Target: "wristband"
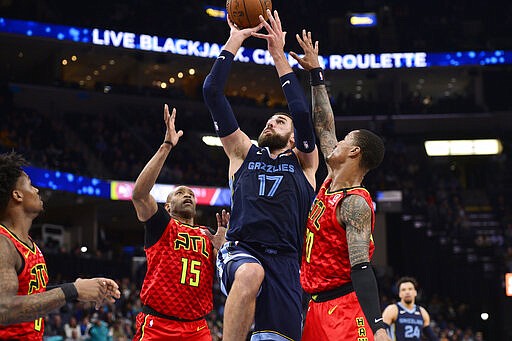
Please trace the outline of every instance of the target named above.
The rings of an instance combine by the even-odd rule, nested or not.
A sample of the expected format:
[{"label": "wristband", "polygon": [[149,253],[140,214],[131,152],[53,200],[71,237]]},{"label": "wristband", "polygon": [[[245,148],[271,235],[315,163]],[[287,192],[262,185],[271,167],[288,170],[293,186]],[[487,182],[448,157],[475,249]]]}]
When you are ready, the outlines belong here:
[{"label": "wristband", "polygon": [[288,104],[288,108],[292,119],[295,130],[295,145],[298,150],[305,153],[312,153],[315,149],[315,133],[312,122],[309,106],[304,91],[297,78],[294,72],[289,72],[279,78],[280,82]]},{"label": "wristband", "polygon": [[71,302],[75,302],[78,298],[78,292],[74,284],[72,283],[65,283],[61,285],[60,286],[60,287],[64,293],[66,302],[71,303]]},{"label": "wristband", "polygon": [[172,147],[170,148],[174,147],[173,143],[171,142],[172,141],[166,140],[162,143],[167,144],[168,144]]},{"label": "wristband", "polygon": [[322,85],[326,84],[325,83],[323,72],[323,69],[320,67],[309,70],[311,71],[310,72],[310,84],[313,86]]},{"label": "wristband", "polygon": [[374,334],[375,334],[378,329],[383,329],[387,332],[389,331],[390,327],[390,325],[389,325],[381,320],[382,321],[380,321],[372,326],[372,330]]},{"label": "wristband", "polygon": [[427,337],[429,341],[437,341],[439,340],[430,326],[429,324],[428,326],[427,326],[423,328],[423,332]]}]

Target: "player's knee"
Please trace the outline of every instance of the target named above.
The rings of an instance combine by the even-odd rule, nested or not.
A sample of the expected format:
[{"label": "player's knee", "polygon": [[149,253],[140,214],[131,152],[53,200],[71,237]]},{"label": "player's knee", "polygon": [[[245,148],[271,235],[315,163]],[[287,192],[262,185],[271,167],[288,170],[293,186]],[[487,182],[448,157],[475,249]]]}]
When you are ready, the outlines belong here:
[{"label": "player's knee", "polygon": [[235,276],[235,281],[239,283],[241,288],[242,288],[248,292],[246,293],[251,295],[258,292],[265,275],[264,269],[260,264],[256,263],[245,263],[237,269]]}]

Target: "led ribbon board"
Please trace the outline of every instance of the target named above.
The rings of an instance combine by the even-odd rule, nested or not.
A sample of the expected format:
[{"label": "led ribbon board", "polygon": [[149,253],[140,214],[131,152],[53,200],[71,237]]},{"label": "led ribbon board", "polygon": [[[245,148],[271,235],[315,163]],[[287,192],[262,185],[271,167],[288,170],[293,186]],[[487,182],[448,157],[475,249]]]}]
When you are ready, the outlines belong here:
[{"label": "led ribbon board", "polygon": [[48,188],[50,189],[75,193],[81,195],[95,196],[105,198],[110,198],[110,185],[109,181],[79,176],[69,173],[33,167],[25,167],[24,170],[30,177],[33,185],[38,188]]},{"label": "led ribbon board", "polygon": [[[34,186],[40,188],[47,188],[58,191],[65,191],[75,193],[81,195],[86,195],[99,197],[114,200],[131,200],[134,184],[134,182],[104,180],[79,176],[69,173],[33,167],[25,167],[24,170],[30,177]],[[231,200],[231,191],[227,188],[189,186],[195,194],[198,205],[219,206],[230,206]],[[156,201],[162,203],[166,202],[167,195],[177,187],[177,185],[171,184],[155,184],[151,191]]]},{"label": "led ribbon board", "polygon": [[[43,37],[51,39],[96,45],[155,52],[206,58],[216,58],[222,49],[222,44],[210,42],[204,42],[168,37],[160,37],[152,35],[108,30],[97,28],[84,28],[3,18],[0,17],[0,32],[22,35],[30,37]],[[411,52],[352,54],[320,56],[319,60],[323,68],[327,70],[350,70],[443,67],[512,64],[512,51],[495,50],[491,51],[462,51],[433,53],[421,51]],[[273,65],[273,60],[268,51],[263,49],[252,49],[241,47],[235,57],[235,61],[263,65]],[[296,60],[287,54],[288,62],[294,67],[298,67]]]}]

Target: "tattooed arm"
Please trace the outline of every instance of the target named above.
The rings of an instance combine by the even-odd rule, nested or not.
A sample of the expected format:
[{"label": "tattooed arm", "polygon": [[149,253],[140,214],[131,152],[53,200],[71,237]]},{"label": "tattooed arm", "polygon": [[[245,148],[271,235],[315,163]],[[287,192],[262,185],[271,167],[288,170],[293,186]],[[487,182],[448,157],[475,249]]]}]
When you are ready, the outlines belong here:
[{"label": "tattooed arm", "polygon": [[369,325],[375,337],[375,341],[391,341],[386,332],[388,325],[384,322],[381,314],[378,288],[376,278],[370,263],[369,249],[372,229],[371,221],[372,213],[370,207],[363,197],[356,195],[350,195],[343,200],[338,207],[337,213],[338,221],[345,226],[349,257],[351,266],[351,278],[355,293]]},{"label": "tattooed arm", "polygon": [[64,292],[60,289],[55,289],[42,293],[32,295],[20,296],[17,295],[18,287],[18,281],[16,267],[21,264],[20,256],[11,241],[4,236],[0,236],[0,253],[3,257],[0,257],[0,325],[5,325],[23,322],[32,321],[65,304],[65,297]]},{"label": "tattooed arm", "polygon": [[111,279],[101,277],[89,279],[78,279],[73,283],[66,283],[56,288],[40,293],[29,295],[17,295],[19,285],[17,271],[21,268],[22,262],[21,257],[12,242],[0,234],[0,325],[6,325],[19,323],[33,321],[62,306],[66,303],[66,290],[69,301],[93,302],[98,310],[102,304],[107,302],[114,303],[116,298],[120,298],[120,292],[117,283]]},{"label": "tattooed arm", "polygon": [[349,195],[339,204],[337,212],[338,220],[342,225],[346,227],[346,235],[348,247],[350,263],[352,267],[358,264],[370,261],[369,256],[369,249],[371,233],[371,209],[365,199],[358,195]]},{"label": "tattooed arm", "polygon": [[[337,143],[335,128],[334,116],[325,84],[320,85],[312,86],[312,104],[313,108],[312,112],[314,128],[318,138],[319,139],[320,149],[325,159],[333,150]],[[330,175],[331,171],[330,167],[327,165]]]},{"label": "tattooed arm", "polygon": [[[305,70],[309,71],[312,78],[311,86],[312,96],[312,113],[313,123],[323,156],[326,158],[332,151],[337,143],[335,128],[334,117],[327,91],[324,82],[324,76],[319,61],[319,44],[317,40],[313,43],[311,31],[302,30],[302,36],[297,34],[296,39],[304,52],[304,56],[300,56],[293,51],[289,53]],[[327,165],[329,172],[328,178],[331,176],[331,169]],[[317,78],[317,81],[312,80]]]}]

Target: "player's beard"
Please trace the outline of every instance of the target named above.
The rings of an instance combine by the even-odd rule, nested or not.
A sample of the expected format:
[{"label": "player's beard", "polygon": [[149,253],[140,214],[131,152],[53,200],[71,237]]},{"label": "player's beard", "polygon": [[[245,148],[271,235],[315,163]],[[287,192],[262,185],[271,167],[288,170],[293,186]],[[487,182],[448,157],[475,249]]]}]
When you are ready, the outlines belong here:
[{"label": "player's beard", "polygon": [[284,136],[274,133],[270,134],[265,134],[262,132],[259,137],[258,139],[258,143],[259,147],[268,147],[270,151],[282,149],[286,147],[290,138],[291,134],[291,133],[288,134]]},{"label": "player's beard", "polygon": [[409,304],[413,303],[413,299],[411,298],[404,298],[404,302],[407,304]]}]

